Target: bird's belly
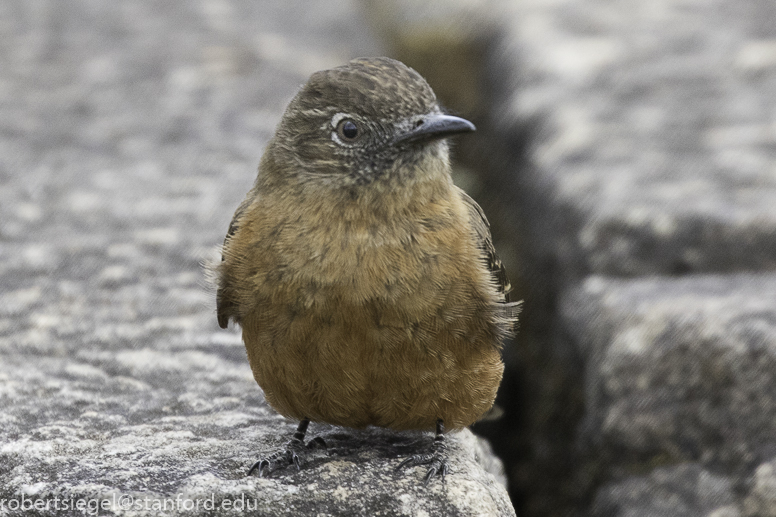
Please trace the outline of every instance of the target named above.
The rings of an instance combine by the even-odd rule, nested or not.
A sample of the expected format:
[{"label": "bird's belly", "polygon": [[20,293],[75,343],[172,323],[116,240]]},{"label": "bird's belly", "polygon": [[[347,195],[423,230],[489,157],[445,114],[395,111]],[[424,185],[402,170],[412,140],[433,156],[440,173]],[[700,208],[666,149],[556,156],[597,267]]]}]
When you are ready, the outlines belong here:
[{"label": "bird's belly", "polygon": [[[398,429],[432,429],[438,418],[444,419],[447,428],[454,429],[470,425],[491,407],[503,372],[503,364],[486,323],[489,319],[482,311],[482,305],[464,297],[455,301],[456,289],[448,289],[445,301],[423,311],[421,302],[406,300],[396,306],[382,302],[342,303],[335,300],[306,309],[268,302],[260,306],[242,322],[243,335],[254,376],[272,407],[285,416],[297,419],[305,418],[351,427],[373,425]],[[413,305],[413,319],[399,308]]]}]

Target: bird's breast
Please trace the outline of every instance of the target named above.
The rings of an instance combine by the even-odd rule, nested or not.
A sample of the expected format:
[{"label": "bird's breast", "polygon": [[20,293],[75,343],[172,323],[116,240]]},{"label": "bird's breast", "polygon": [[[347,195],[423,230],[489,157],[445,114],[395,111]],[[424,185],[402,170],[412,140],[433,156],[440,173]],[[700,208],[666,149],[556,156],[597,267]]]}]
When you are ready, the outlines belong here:
[{"label": "bird's breast", "polygon": [[268,213],[255,221],[264,225],[265,239],[253,245],[253,308],[242,321],[243,335],[254,375],[274,408],[288,416],[310,418],[348,426],[378,425],[399,428],[430,428],[440,416],[454,428],[469,424],[491,406],[502,368],[497,347],[492,313],[496,297],[473,239],[465,211],[453,198],[442,202],[428,203],[420,213],[405,212],[391,219],[364,212],[364,217],[344,212],[335,217],[314,210],[295,214]]},{"label": "bird's breast", "polygon": [[269,291],[286,288],[297,289],[307,307],[329,303],[333,300],[348,303],[363,303],[369,300],[377,300],[387,303],[400,302],[413,305],[420,303],[433,304],[433,298],[446,288],[449,273],[477,251],[473,248],[465,211],[450,199],[424,205],[422,211],[405,210],[397,213],[371,212],[368,208],[354,214],[355,207],[321,207],[317,210],[307,210],[278,222],[276,231],[266,237],[265,244],[269,249],[266,258],[271,262],[264,265],[266,286]]}]

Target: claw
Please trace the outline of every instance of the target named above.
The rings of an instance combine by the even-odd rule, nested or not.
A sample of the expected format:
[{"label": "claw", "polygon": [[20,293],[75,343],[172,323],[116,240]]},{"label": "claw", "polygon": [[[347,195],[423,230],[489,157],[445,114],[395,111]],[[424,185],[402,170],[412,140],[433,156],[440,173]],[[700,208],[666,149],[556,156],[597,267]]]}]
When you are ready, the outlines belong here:
[{"label": "claw", "polygon": [[444,455],[445,449],[444,434],[444,428],[442,420],[438,420],[436,434],[431,453],[429,454],[417,454],[409,457],[402,461],[395,469],[397,471],[409,465],[416,466],[430,464],[430,467],[424,477],[423,485],[427,486],[431,479],[437,475],[441,477],[443,482],[449,470],[449,466]]},{"label": "claw", "polygon": [[444,459],[435,457],[431,462],[431,466],[427,472],[424,481],[424,486],[427,486],[431,478],[438,474],[442,478],[443,482],[449,470],[449,467],[447,463]]},{"label": "claw", "polygon": [[263,477],[271,472],[279,465],[289,465],[293,464],[299,472],[304,461],[305,450],[315,448],[326,447],[325,441],[319,437],[312,440],[305,446],[304,439],[307,428],[309,424],[309,419],[303,419],[300,423],[292,439],[286,444],[285,448],[255,462],[249,470],[247,475],[250,476],[254,471],[258,470],[258,476]]},{"label": "claw", "polygon": [[424,486],[427,486],[431,478],[437,473],[437,469],[433,467],[428,470],[423,483]]},{"label": "claw", "polygon": [[401,462],[394,470],[397,471],[401,470],[403,468],[409,464],[414,462],[416,457],[417,456],[410,456]]},{"label": "claw", "polygon": [[413,466],[419,465],[426,464],[431,462],[433,457],[431,454],[417,454],[407,458],[400,463],[395,469],[395,471],[401,470],[403,468],[408,465],[413,464]]},{"label": "claw", "polygon": [[263,459],[256,461],[250,468],[247,474],[247,477],[251,475],[255,469],[259,468],[259,477],[262,477],[262,471],[265,465],[261,465],[267,461]]},{"label": "claw", "polygon": [[270,470],[273,462],[272,458],[264,458],[257,461],[253,465],[249,470],[248,475],[250,476],[253,471],[257,469],[259,477],[263,477],[266,471]]}]

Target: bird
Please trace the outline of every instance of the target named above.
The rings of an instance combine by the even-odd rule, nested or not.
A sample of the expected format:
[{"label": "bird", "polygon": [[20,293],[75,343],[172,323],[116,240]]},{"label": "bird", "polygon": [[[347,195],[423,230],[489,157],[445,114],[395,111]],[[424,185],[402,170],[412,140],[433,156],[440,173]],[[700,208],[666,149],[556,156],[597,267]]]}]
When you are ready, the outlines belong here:
[{"label": "bird", "polygon": [[428,465],[425,481],[448,473],[444,433],[471,425],[492,407],[503,373],[502,346],[514,330],[521,302],[510,302],[508,274],[495,251],[487,218],[478,204],[452,182],[448,137],[476,130],[469,120],[445,112],[425,78],[404,63],[385,57],[356,58],[344,65],[313,73],[288,105],[261,158],[256,181],[235,212],[222,247],[222,261],[215,266],[217,319],[223,329],[232,321],[240,326],[252,372],[272,409],[300,424],[287,447],[257,461],[248,472],[263,475],[293,463],[299,470],[307,448],[324,443],[318,439],[303,443],[310,421],[352,428],[376,427],[436,432],[429,452],[410,456],[397,467]]}]

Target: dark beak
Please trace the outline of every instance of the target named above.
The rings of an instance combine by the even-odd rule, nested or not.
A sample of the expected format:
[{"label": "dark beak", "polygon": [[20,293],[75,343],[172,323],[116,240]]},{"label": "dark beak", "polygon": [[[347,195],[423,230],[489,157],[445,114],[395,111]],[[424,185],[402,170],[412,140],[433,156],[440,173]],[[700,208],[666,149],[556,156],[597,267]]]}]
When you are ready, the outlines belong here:
[{"label": "dark beak", "polygon": [[457,134],[475,131],[475,125],[468,120],[458,117],[449,115],[437,114],[425,116],[417,121],[414,127],[407,131],[397,136],[394,143],[407,142],[413,142],[421,140],[433,140],[443,138]]}]

